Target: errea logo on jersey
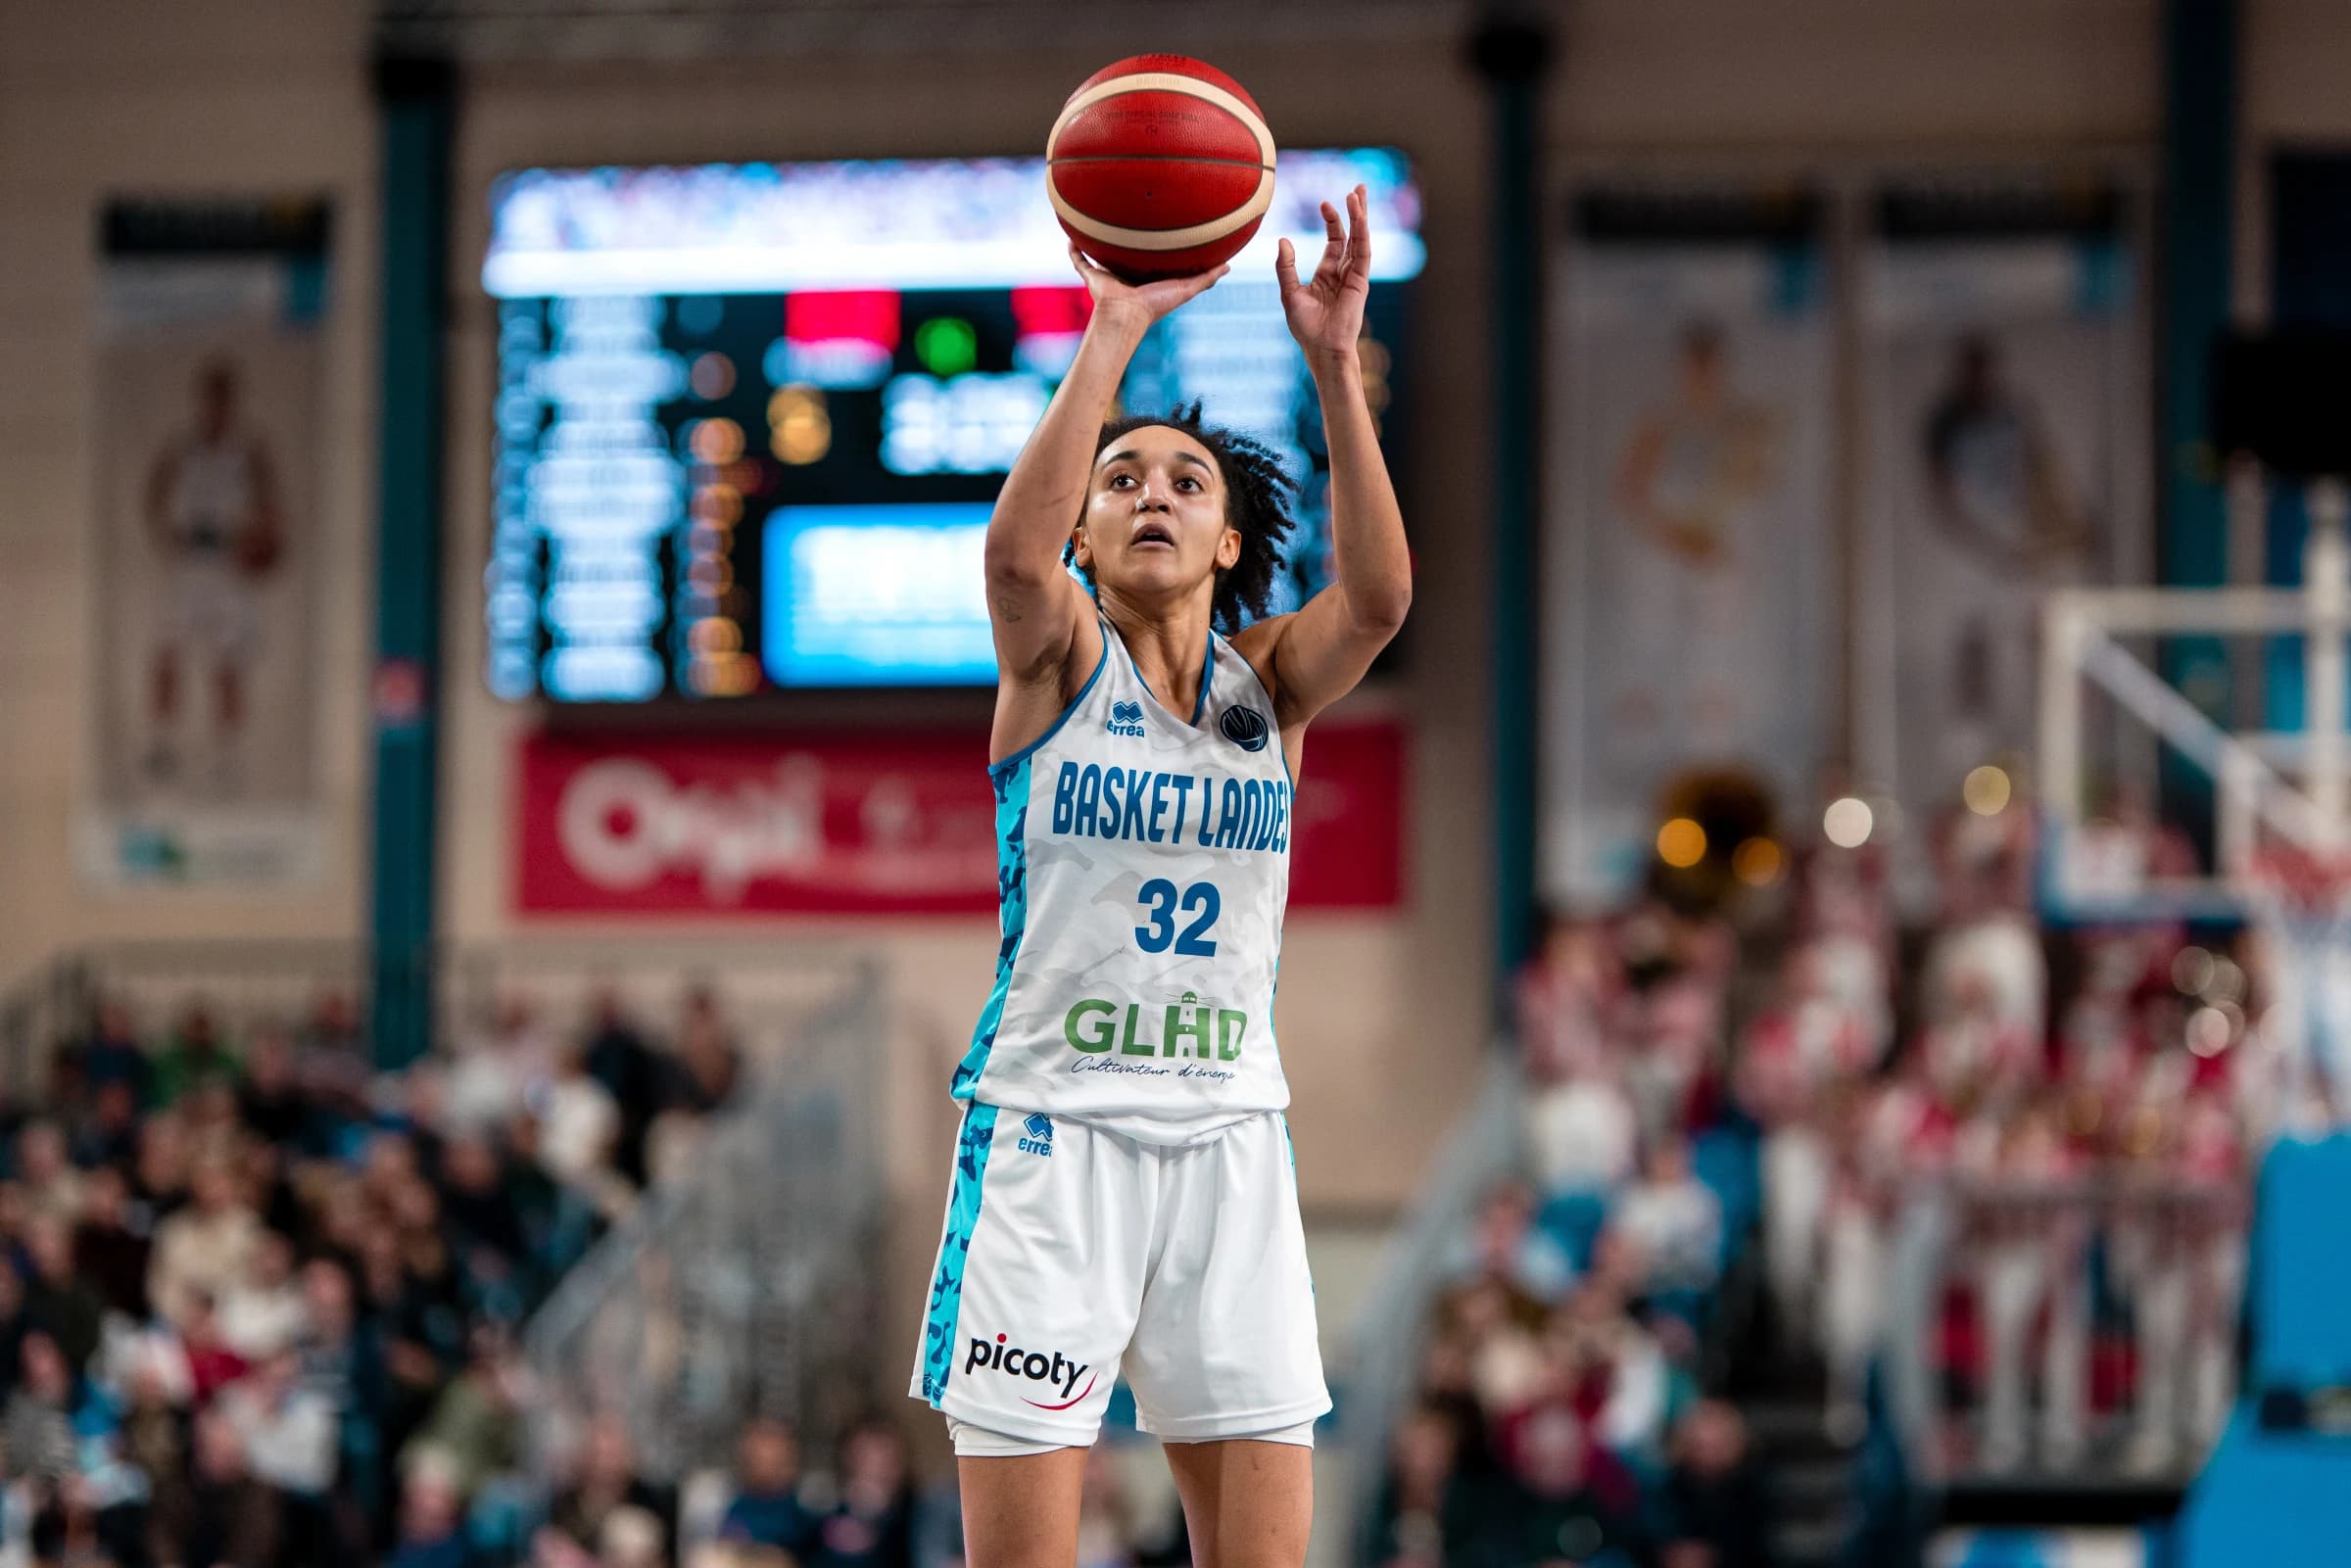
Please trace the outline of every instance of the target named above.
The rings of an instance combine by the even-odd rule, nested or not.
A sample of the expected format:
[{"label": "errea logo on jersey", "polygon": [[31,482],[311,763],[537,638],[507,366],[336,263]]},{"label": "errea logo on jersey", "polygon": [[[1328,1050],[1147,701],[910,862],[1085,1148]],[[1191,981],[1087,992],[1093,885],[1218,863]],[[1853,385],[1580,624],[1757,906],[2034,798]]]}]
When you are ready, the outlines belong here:
[{"label": "errea logo on jersey", "polygon": [[1106,731],[1110,734],[1132,737],[1144,737],[1143,711],[1139,701],[1116,701],[1113,705],[1111,718],[1106,722]]},{"label": "errea logo on jersey", "polygon": [[1040,1113],[1029,1115],[1022,1124],[1024,1135],[1018,1141],[1019,1151],[1045,1157],[1051,1157],[1053,1125],[1049,1117]]}]

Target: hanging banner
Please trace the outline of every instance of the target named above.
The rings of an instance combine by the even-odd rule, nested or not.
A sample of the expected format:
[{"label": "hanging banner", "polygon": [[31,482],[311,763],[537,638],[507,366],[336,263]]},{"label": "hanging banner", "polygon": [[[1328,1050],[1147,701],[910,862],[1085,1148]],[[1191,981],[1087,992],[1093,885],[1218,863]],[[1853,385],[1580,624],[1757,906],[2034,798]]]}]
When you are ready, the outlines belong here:
[{"label": "hanging banner", "polygon": [[331,211],[322,199],[113,202],[102,212],[94,358],[96,455],[89,549],[92,566],[89,775],[75,830],[81,874],[99,886],[184,884],[280,886],[316,878],[324,866],[326,830],[317,757],[316,622],[320,413]]},{"label": "hanging banner", "polygon": [[[2041,597],[2054,587],[2146,580],[2152,552],[2147,367],[2130,200],[2112,187],[1920,183],[1889,187],[1876,199],[1861,272],[1867,573],[1856,670],[1861,752],[1876,783],[1893,787],[1911,822],[1924,825],[1955,809],[1969,772],[1990,764],[2021,779],[2035,738]],[[2110,735],[2098,748],[2102,771],[2115,761]]]},{"label": "hanging banner", "polygon": [[[529,736],[518,762],[515,902],[524,913],[693,917],[808,913],[928,915],[994,912],[998,896],[993,799],[985,781],[986,735],[961,731],[938,734],[840,733],[784,738]],[[1295,801],[1291,908],[1393,908],[1401,901],[1405,742],[1400,726],[1366,722],[1316,728]]]},{"label": "hanging banner", "polygon": [[1646,187],[1587,191],[1575,199],[1554,284],[1559,338],[1553,358],[1551,512],[1544,540],[1546,603],[1558,609],[1543,627],[1544,891],[1558,901],[1616,898],[1637,881],[1650,861],[1659,793],[1677,775],[1698,767],[1746,770],[1786,801],[1801,798],[1831,734],[1838,603],[1830,549],[1828,429],[1831,337],[1824,294],[1818,201],[1805,190]]}]

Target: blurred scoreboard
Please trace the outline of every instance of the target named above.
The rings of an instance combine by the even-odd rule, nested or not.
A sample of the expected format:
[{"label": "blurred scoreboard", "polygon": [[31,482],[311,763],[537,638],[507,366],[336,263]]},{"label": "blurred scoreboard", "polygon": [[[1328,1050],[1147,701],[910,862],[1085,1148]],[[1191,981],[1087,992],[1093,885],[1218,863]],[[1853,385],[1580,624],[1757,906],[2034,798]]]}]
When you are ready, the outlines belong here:
[{"label": "blurred scoreboard", "polygon": [[[981,546],[992,498],[1074,356],[1091,308],[1046,203],[1041,159],[519,171],[496,182],[484,286],[499,304],[494,528],[486,573],[487,681],[498,696],[587,703],[727,697],[786,689],[985,685],[995,678],[981,580]],[[1275,237],[1289,234],[1308,262],[1323,243],[1317,203],[1364,182],[1371,193],[1375,269],[1363,355],[1384,440],[1398,427],[1397,367],[1408,283],[1421,268],[1418,195],[1401,154],[1365,149],[1281,153],[1273,213],[1224,283],[1156,326],[1134,358],[1121,396],[1126,408],[1157,412],[1199,398],[1210,421],[1247,431],[1283,452],[1302,491],[1276,610],[1293,608],[1329,579],[1325,459],[1312,380],[1283,324],[1271,272]]]}]

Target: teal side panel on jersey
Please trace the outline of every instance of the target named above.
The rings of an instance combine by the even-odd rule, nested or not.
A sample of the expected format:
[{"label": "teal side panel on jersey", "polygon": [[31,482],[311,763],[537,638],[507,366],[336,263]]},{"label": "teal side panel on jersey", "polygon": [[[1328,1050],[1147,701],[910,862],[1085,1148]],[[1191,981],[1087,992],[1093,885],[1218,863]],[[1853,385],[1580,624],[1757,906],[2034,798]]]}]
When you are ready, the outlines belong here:
[{"label": "teal side panel on jersey", "polygon": [[1031,758],[1025,753],[1014,766],[991,771],[990,779],[996,795],[996,832],[999,862],[1000,940],[999,957],[993,986],[976,1026],[971,1044],[954,1074],[950,1095],[959,1100],[973,1100],[999,1028],[1018,953],[1026,927],[1027,907],[1025,820],[1032,780]]},{"label": "teal side panel on jersey", "polygon": [[940,1403],[952,1366],[965,1270],[982,1205],[982,1187],[998,1111],[993,1106],[971,1105],[966,1112],[958,1143],[955,1174],[944,1236],[934,1279],[926,1321],[923,1378],[923,1397],[936,1407]]},{"label": "teal side panel on jersey", "polygon": [[1033,754],[1056,736],[1092,690],[1108,663],[1109,634],[1105,632],[1102,653],[1083,687],[1045,732],[1019,752],[989,767],[988,778],[996,799],[996,832],[999,862],[1000,946],[995,982],[975,1029],[972,1043],[952,1077],[951,1097],[972,1102],[995,1041],[1026,925],[1028,861],[1025,830],[1026,808],[1031,793]]}]

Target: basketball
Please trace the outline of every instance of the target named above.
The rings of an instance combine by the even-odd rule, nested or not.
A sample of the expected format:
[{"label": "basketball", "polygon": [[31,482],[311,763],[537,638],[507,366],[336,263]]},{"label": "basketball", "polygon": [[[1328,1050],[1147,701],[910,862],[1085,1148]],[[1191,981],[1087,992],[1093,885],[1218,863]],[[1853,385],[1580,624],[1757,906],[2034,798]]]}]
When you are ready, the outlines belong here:
[{"label": "basketball", "polygon": [[1241,250],[1256,233],[1271,202],[1275,171],[1274,141],[1255,101],[1236,80],[1203,62],[1179,55],[1150,54],[1123,59],[1088,77],[1068,99],[1047,139],[1048,194],[1061,226],[1087,258],[1132,282],[1186,275],[1216,267]]}]

